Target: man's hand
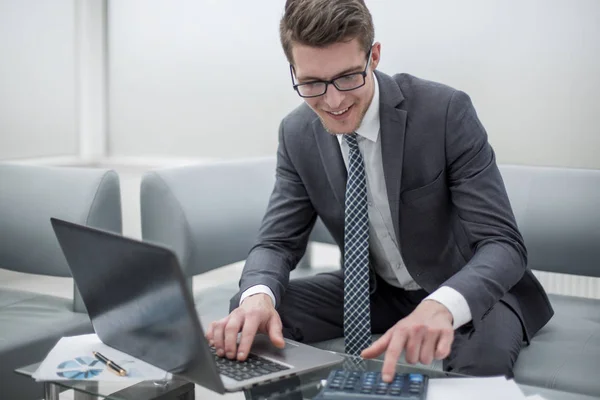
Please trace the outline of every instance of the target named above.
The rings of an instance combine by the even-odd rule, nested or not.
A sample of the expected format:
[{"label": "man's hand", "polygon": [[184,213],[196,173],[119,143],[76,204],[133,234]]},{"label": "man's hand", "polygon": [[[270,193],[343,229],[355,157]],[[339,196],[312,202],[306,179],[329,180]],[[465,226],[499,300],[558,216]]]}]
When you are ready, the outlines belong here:
[{"label": "man's hand", "polygon": [[397,323],[391,328],[379,339],[361,353],[362,358],[374,358],[386,351],[382,373],[382,379],[387,382],[392,381],[397,361],[404,349],[407,363],[413,364],[419,361],[423,364],[430,364],[434,359],[444,359],[449,355],[454,337],[454,332],[452,324],[452,315],[446,307],[434,300],[425,300],[409,315]]},{"label": "man's hand", "polygon": [[[209,325],[206,337],[215,348],[218,356],[227,356],[227,358],[242,361],[246,359],[257,332],[268,334],[272,343],[277,347],[282,349],[285,345],[282,332],[282,323],[270,297],[261,293],[245,298],[241,305],[224,318]],[[238,348],[237,344],[238,332],[242,332]]]}]

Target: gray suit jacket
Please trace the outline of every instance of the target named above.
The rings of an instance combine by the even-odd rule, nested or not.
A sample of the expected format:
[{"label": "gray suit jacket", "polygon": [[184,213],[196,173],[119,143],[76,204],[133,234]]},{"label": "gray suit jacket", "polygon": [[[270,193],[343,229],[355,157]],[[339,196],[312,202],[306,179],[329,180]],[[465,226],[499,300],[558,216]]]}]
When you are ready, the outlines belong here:
[{"label": "gray suit jacket", "polygon": [[[380,89],[381,145],[385,179],[394,227],[406,267],[413,278],[425,291],[431,292],[444,285],[454,288],[464,296],[470,308],[475,330],[497,301],[503,301],[517,313],[523,323],[527,340],[549,320],[553,312],[543,288],[528,269],[526,249],[516,224],[500,173],[485,131],[468,96],[447,86],[403,74],[392,77],[376,71]],[[279,305],[287,285],[290,272],[304,254],[312,227],[319,215],[341,250],[343,245],[346,172],[337,138],[326,132],[317,115],[304,103],[284,118],[280,126],[276,181],[256,244],[249,253],[240,282],[240,293],[254,285],[263,284],[272,290]]]}]

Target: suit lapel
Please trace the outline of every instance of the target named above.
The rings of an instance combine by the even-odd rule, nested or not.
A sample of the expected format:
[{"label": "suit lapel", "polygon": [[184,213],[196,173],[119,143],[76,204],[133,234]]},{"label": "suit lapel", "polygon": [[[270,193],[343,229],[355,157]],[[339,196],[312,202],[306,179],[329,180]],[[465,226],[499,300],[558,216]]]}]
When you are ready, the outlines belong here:
[{"label": "suit lapel", "polygon": [[384,74],[376,71],[380,92],[380,125],[382,160],[388,200],[392,217],[393,224],[397,240],[399,243],[399,215],[401,182],[403,162],[405,132],[407,116],[407,111],[397,108],[404,99],[399,87],[395,80]]},{"label": "suit lapel", "polygon": [[341,151],[337,137],[327,132],[324,128],[319,118],[317,118],[312,122],[313,130],[322,161],[326,174],[335,196],[343,210],[344,207],[347,172],[342,156]]}]

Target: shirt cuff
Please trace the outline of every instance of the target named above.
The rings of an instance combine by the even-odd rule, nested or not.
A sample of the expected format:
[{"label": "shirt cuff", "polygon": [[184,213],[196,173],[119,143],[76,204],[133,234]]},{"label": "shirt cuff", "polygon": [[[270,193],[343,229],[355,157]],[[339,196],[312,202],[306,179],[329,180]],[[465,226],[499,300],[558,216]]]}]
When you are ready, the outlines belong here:
[{"label": "shirt cuff", "polygon": [[273,303],[274,308],[276,304],[274,293],[273,295],[273,293],[269,287],[265,285],[256,285],[249,288],[242,293],[240,300],[239,305],[241,305],[245,298],[256,294],[263,293],[269,295]]},{"label": "shirt cuff", "polygon": [[433,300],[445,306],[450,312],[453,318],[453,328],[456,329],[469,322],[472,320],[471,312],[467,302],[463,295],[451,287],[446,286],[442,286],[425,298],[425,300]]}]

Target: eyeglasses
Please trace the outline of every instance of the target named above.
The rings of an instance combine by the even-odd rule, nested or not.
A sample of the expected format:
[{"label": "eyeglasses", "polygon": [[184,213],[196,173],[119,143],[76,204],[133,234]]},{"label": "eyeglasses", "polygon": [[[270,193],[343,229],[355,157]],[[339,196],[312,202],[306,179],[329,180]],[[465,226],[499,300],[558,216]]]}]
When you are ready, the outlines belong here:
[{"label": "eyeglasses", "polygon": [[294,79],[294,70],[292,65],[290,63],[290,71],[294,90],[296,90],[300,97],[309,98],[321,96],[325,94],[330,83],[333,84],[338,91],[351,91],[359,88],[365,85],[367,73],[371,60],[371,54],[372,50],[370,50],[367,56],[367,63],[364,70],[361,72],[346,74],[329,81],[321,80],[317,80],[303,83],[295,84]]}]

